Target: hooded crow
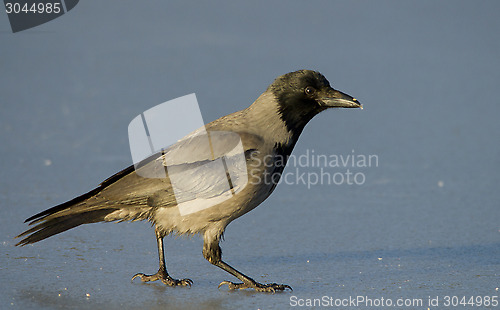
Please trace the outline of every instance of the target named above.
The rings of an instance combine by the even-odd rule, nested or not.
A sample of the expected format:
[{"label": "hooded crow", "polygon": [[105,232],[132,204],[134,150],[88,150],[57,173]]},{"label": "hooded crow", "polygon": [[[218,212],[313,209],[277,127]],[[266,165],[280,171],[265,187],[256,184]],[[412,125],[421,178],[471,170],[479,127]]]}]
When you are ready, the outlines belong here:
[{"label": "hooded crow", "polygon": [[[174,279],[167,272],[162,238],[170,234],[202,234],[204,239],[203,256],[212,264],[224,270],[239,279],[240,283],[224,281],[218,287],[227,284],[230,289],[252,289],[265,292],[283,291],[291,286],[276,283],[262,284],[238,271],[223,261],[219,243],[227,224],[258,206],[273,192],[290,154],[306,124],[317,114],[329,108],[362,108],[361,104],[354,98],[331,87],[327,79],[319,72],[308,70],[300,70],[279,76],[248,108],[220,118],[206,125],[204,129],[213,139],[209,149],[199,142],[202,137],[194,133],[140,163],[122,170],[104,181],[96,188],[87,193],[30,217],[25,222],[35,226],[16,237],[24,237],[17,245],[31,244],[83,224],[102,222],[147,220],[154,224],[159,256],[159,270],[151,275],[140,273],[133,276],[132,280],[137,277],[146,282],[159,280],[170,286],[191,286],[191,279]],[[148,173],[159,169],[157,163],[164,161],[171,154],[173,159],[167,174],[163,178],[145,177]],[[222,160],[226,172],[222,178],[216,175],[212,163]],[[173,185],[173,173],[179,186],[188,189],[179,195]],[[196,206],[188,211],[181,209],[181,205],[190,204]],[[239,142],[242,147],[240,152],[233,151]],[[243,158],[243,165],[234,158]],[[211,198],[213,203],[204,206]]]}]

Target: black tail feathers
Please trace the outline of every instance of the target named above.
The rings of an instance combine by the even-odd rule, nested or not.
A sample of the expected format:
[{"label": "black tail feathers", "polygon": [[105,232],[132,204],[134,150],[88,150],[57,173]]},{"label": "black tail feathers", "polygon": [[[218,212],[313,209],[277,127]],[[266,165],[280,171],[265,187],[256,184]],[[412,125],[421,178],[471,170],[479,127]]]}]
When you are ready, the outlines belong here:
[{"label": "black tail feathers", "polygon": [[28,244],[37,242],[47,238],[83,224],[92,223],[103,221],[106,216],[116,210],[116,208],[98,208],[82,210],[82,209],[77,208],[73,211],[65,209],[59,217],[57,211],[53,213],[47,213],[50,209],[39,214],[44,213],[41,218],[37,218],[41,216],[36,215],[26,220],[26,221],[33,220],[30,225],[37,223],[37,225],[15,237],[17,238],[27,236],[16,244],[16,246],[22,246]]}]

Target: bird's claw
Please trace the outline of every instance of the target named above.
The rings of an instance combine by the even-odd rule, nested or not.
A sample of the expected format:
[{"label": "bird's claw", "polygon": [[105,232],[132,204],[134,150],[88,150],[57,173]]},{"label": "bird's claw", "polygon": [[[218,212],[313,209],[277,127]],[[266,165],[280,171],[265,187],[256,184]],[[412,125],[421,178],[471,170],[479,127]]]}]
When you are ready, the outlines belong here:
[{"label": "bird's claw", "polygon": [[273,283],[267,284],[262,284],[257,282],[253,283],[236,283],[228,281],[224,281],[219,284],[218,288],[219,288],[224,285],[227,284],[229,289],[231,290],[240,289],[254,289],[259,292],[267,292],[274,293],[278,291],[284,291],[287,289],[293,290],[289,285]]},{"label": "bird's claw", "polygon": [[168,286],[187,286],[191,287],[192,283],[194,282],[190,279],[175,279],[171,277],[167,274],[165,273],[157,272],[156,274],[150,275],[146,275],[143,273],[138,273],[133,276],[131,280],[132,282],[136,277],[140,278],[142,282],[149,282],[154,281],[161,280],[161,282]]}]

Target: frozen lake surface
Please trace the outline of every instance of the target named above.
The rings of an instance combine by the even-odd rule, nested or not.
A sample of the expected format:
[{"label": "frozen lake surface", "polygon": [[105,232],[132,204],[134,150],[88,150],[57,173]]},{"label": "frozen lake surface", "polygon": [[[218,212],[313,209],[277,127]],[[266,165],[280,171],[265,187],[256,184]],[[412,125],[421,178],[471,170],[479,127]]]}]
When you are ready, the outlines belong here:
[{"label": "frozen lake surface", "polygon": [[[498,2],[313,2],[263,2],[257,4],[221,2],[188,6],[180,2],[171,3],[126,1],[81,2],[66,15],[32,30],[11,34],[6,14],[0,14],[1,95],[0,132],[1,149],[0,207],[0,309],[166,309],[281,309],[324,296],[339,300],[365,296],[372,299],[408,299],[423,303],[400,309],[443,308],[446,296],[500,296],[500,171],[499,114],[500,48]],[[173,277],[193,279],[193,287],[170,288],[158,283],[129,282],[135,272],[154,273],[158,269],[155,234],[148,222],[85,225],[30,246],[16,247],[14,237],[28,227],[23,222],[27,217],[88,191],[110,175],[131,164],[127,133],[128,123],[140,113],[164,101],[196,92],[205,122],[249,106],[276,76],[301,68],[321,70],[334,87],[358,98],[366,109],[330,111],[317,115],[305,129],[293,154],[376,155],[378,162],[370,167],[324,167],[328,173],[362,173],[363,184],[305,184],[297,179],[296,167],[288,166],[289,184],[282,183],[264,204],[230,224],[221,245],[225,261],[258,281],[289,284],[295,291],[272,294],[216,289],[220,281],[236,279],[206,262],[201,253],[201,238],[165,237],[168,270]],[[320,173],[320,167],[299,167],[299,173]],[[439,307],[427,304],[438,296]]]}]

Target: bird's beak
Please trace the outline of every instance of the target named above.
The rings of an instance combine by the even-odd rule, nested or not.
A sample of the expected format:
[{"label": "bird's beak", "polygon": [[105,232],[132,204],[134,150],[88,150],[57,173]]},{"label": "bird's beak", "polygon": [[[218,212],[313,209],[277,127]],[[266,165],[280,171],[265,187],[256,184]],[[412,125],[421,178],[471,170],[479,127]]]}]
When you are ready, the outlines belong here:
[{"label": "bird's beak", "polygon": [[336,90],[330,88],[324,95],[320,100],[321,105],[327,108],[358,108],[363,109],[362,104],[356,99],[351,96]]}]

